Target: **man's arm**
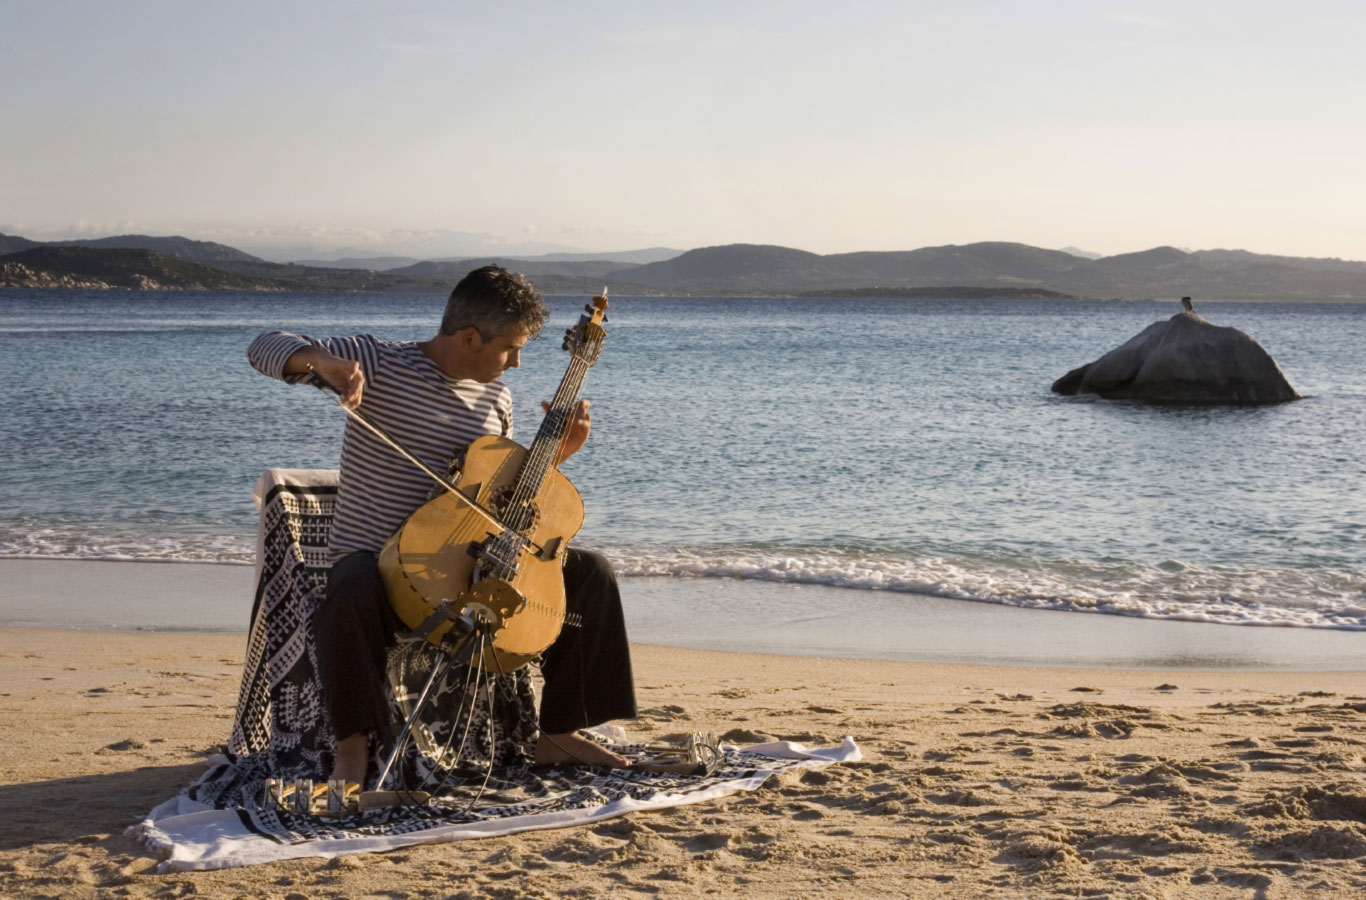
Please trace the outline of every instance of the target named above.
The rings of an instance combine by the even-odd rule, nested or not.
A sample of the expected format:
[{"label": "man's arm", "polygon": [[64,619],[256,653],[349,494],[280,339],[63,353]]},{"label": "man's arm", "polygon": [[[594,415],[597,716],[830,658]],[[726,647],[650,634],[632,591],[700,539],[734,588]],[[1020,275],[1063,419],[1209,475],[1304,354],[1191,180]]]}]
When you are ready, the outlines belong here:
[{"label": "man's arm", "polygon": [[315,373],[337,390],[344,404],[353,409],[359,405],[365,385],[363,370],[360,362],[332,353],[328,346],[338,347],[358,359],[364,354],[357,339],[336,339],[326,342],[275,330],[258,336],[247,349],[247,357],[252,366],[265,375],[294,383],[301,381],[309,374]]}]

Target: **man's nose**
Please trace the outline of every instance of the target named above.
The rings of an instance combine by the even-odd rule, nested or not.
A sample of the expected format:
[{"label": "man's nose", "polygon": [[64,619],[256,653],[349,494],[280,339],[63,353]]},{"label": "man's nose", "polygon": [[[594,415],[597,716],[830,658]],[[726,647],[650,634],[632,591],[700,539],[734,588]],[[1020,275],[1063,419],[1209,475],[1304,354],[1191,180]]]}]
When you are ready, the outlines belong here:
[{"label": "man's nose", "polygon": [[519,351],[514,351],[509,354],[507,366],[509,368],[518,368],[520,365],[520,355]]}]

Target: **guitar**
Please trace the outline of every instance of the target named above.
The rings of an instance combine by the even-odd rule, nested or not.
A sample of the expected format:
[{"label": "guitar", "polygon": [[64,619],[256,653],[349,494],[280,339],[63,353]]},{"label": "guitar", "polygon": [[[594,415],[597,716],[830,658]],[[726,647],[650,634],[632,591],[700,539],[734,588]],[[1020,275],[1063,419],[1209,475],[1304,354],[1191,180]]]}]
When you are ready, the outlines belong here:
[{"label": "guitar", "polygon": [[454,620],[469,611],[488,624],[492,642],[481,660],[485,668],[509,672],[531,661],[554,642],[565,621],[565,596],[562,571],[568,543],[582,526],[586,510],[577,489],[554,467],[588,371],[601,355],[607,306],[606,295],[594,298],[577,324],[566,332],[564,347],[572,358],[530,448],[498,435],[481,435],[466,448],[453,479],[457,494],[445,491],[416,510],[380,550],[379,567],[391,604],[402,621],[437,647],[448,647],[460,637]]}]

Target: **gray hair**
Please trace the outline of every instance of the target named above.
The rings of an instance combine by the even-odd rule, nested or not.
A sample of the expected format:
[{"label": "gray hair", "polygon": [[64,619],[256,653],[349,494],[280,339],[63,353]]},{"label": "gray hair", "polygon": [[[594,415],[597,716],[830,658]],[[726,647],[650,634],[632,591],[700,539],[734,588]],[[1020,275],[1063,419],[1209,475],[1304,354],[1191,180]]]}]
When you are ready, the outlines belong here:
[{"label": "gray hair", "polygon": [[491,340],[513,327],[524,328],[533,338],[549,319],[549,311],[540,294],[524,276],[491,264],[470,272],[455,286],[447,302],[440,327],[441,334],[451,335],[470,327],[475,327],[483,341]]}]

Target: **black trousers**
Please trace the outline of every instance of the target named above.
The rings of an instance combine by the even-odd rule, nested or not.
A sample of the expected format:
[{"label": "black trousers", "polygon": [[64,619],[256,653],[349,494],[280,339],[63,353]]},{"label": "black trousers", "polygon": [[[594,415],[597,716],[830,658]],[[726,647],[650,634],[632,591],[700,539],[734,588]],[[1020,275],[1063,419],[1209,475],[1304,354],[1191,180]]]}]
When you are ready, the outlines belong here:
[{"label": "black trousers", "polygon": [[[581,627],[566,626],[542,656],[543,685],[539,725],[544,733],[561,734],[614,720],[635,718],[636,706],[628,643],[618,587],[611,565],[601,554],[568,549],[564,571],[567,614],[581,618]],[[387,650],[405,627],[391,607],[380,576],[376,554],[357,552],[342,558],[330,571],[325,598],[314,616],[315,648],[324,697],[336,736],[342,739],[358,732],[388,732],[391,715],[385,692]]]}]

